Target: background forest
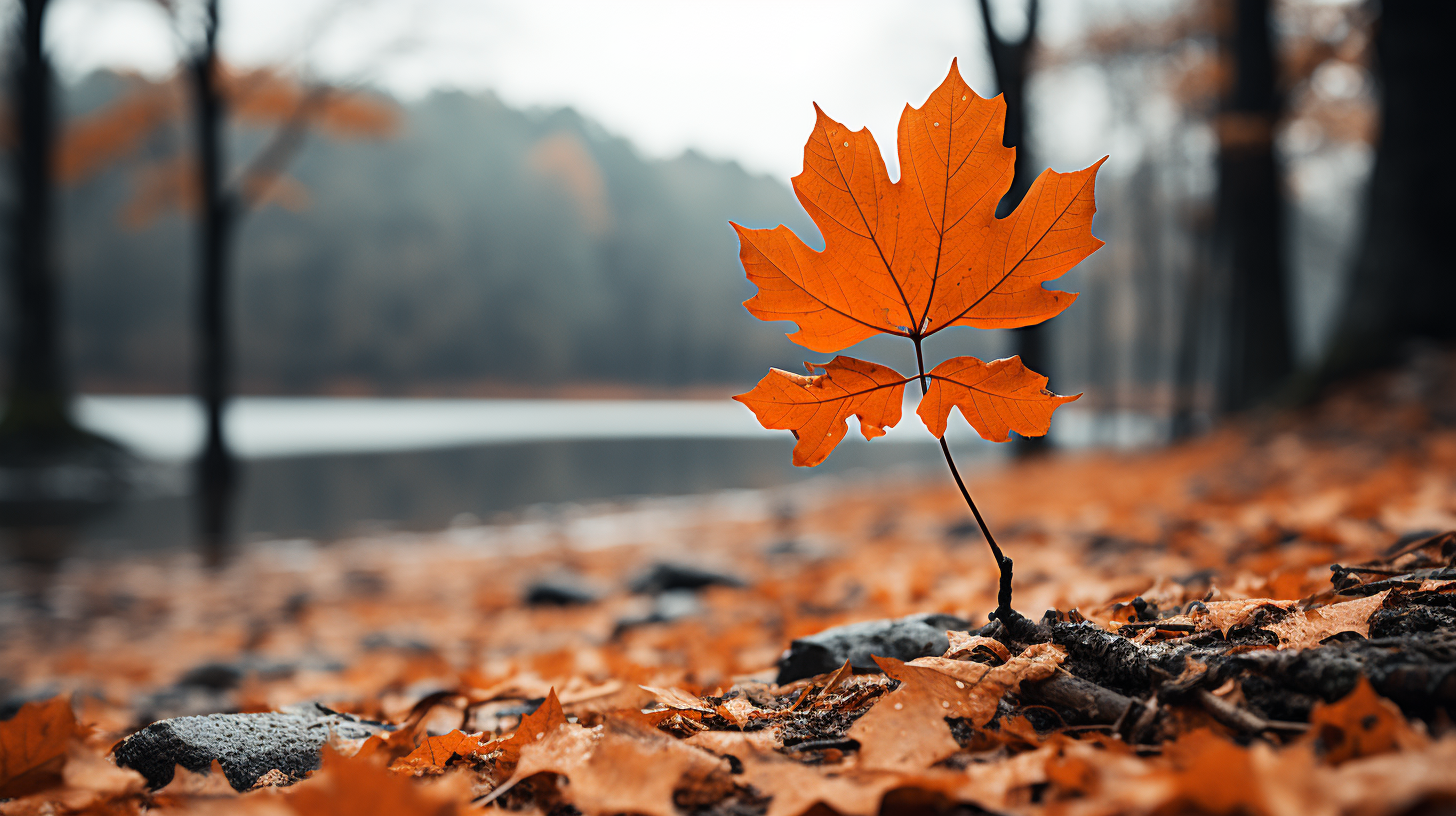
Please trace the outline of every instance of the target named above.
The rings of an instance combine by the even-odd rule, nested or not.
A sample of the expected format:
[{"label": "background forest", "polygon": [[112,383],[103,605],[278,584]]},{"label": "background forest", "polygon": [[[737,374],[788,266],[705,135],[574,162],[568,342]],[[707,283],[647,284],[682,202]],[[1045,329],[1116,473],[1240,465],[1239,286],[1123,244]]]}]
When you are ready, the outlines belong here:
[{"label": "background forest", "polygon": [[[747,296],[727,220],[816,234],[783,181],[691,150],[673,159],[653,158],[571,109],[513,109],[488,92],[438,92],[405,102],[374,90],[364,94],[394,115],[372,135],[319,127],[307,135],[287,168],[288,184],[243,226],[236,249],[237,386],[243,394],[496,394],[549,386],[613,383],[641,386],[730,385],[794,354],[792,346],[753,330],[752,319],[735,305]],[[1067,285],[1084,299],[1052,333],[1051,374],[1067,391],[1090,390],[1091,406],[1167,416],[1178,377],[1212,386],[1228,354],[1214,250],[1223,98],[1216,78],[1233,44],[1218,37],[1218,8],[1194,2],[1153,10],[1109,7],[1081,20],[1082,30],[1029,51],[1027,152],[1045,165],[1070,166],[1099,151],[1113,155],[1101,186],[1097,232],[1110,246],[1073,272]],[[122,153],[86,161],[64,187],[59,218],[69,364],[81,391],[178,393],[190,387],[190,215],[147,196],[158,175],[185,175],[190,131],[176,118],[158,123]],[[1283,309],[1289,355],[1306,368],[1321,361],[1343,296],[1360,232],[1361,191],[1373,159],[1376,81],[1369,66],[1371,9],[1357,4],[1277,3],[1270,23],[1279,69],[1268,76],[1279,95],[1276,123],[1281,232],[1271,251],[1288,286]],[[164,81],[99,71],[62,88],[63,133],[100,138],[134,99],[182,94]],[[242,156],[266,142],[270,125],[243,117],[229,126],[232,151]],[[978,333],[964,340],[979,354],[1009,353],[1010,342]],[[1197,398],[1205,414],[1217,408],[1206,390]]]}]

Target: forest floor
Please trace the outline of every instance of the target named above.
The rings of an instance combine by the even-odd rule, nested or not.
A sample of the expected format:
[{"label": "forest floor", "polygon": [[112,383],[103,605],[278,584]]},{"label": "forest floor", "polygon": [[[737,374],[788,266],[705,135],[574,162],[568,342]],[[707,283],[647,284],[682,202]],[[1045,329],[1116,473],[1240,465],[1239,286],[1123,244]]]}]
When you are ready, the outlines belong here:
[{"label": "forest floor", "polygon": [[[780,492],[652,501],[570,517],[322,545],[283,542],[248,547],[221,570],[190,557],[74,564],[46,576],[11,570],[0,589],[0,695],[1,813],[446,813],[498,808],[552,814],[866,814],[907,812],[1367,814],[1432,813],[1456,809],[1456,569],[1456,430],[1456,359],[1435,358],[1343,388],[1312,409],[1244,420],[1187,444],[1139,454],[1096,453],[1006,465],[978,473],[969,487],[1016,566],[1015,605],[1027,618],[987,623],[997,589],[996,570],[949,477],[799,485]],[[777,684],[776,662],[792,641],[840,624],[934,612],[965,619],[933,655],[880,660],[884,674],[836,670]],[[314,727],[323,767],[310,773],[251,744],[241,719],[213,719],[225,746],[202,751],[181,719],[119,742],[158,719],[219,712],[281,712],[268,728]],[[651,568],[684,562],[714,575]]]}]

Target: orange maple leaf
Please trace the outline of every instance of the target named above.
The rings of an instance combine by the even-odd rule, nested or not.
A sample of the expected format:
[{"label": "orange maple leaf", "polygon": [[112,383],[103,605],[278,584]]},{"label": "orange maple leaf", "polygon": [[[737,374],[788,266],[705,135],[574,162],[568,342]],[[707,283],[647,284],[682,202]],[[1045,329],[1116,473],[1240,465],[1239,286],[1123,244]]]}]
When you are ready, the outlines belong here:
[{"label": "orange maple leaf", "polygon": [[[904,385],[909,381],[887,366],[838,355],[826,365],[810,366],[811,376],[798,375],[772,368],[751,392],[734,397],[749,407],[765,428],[791,430],[797,439],[792,461],[798,466],[818,465],[847,434],[846,419],[853,414],[860,417],[862,434],[868,439],[883,435],[886,428],[897,424],[901,416]],[[823,374],[811,375],[815,368],[823,369]]]},{"label": "orange maple leaf", "polygon": [[331,816],[335,814],[354,816],[411,816],[415,814],[437,816],[457,812],[456,806],[418,787],[407,778],[391,773],[370,758],[342,756],[326,745],[322,753],[321,770],[286,793],[282,799],[293,812],[310,816]]},{"label": "orange maple leaf", "polygon": [[69,697],[59,696],[45,702],[26,702],[13,717],[0,723],[0,799],[28,794],[60,782],[59,766],[64,760],[70,739],[77,734],[78,729]]},{"label": "orange maple leaf", "polygon": [[498,772],[508,772],[514,769],[520,758],[522,749],[543,739],[559,727],[569,723],[553,686],[547,697],[535,711],[523,716],[519,725],[514,733],[500,743],[501,754],[497,761]]},{"label": "orange maple leaf", "polygon": [[[994,210],[1012,184],[1015,150],[1002,145],[1005,101],[981,98],[967,86],[953,61],[947,78],[920,109],[906,105],[898,131],[901,180],[890,182],[878,145],[866,129],[852,132],[816,107],[817,121],[805,149],[804,171],[792,179],[795,192],[826,240],[823,252],[812,249],[786,227],[750,229],[734,224],[740,238],[740,260],[759,292],[744,304],[760,320],[793,320],[799,329],[788,337],[811,350],[830,354],[879,333],[913,340],[919,360],[922,340],[948,327],[1010,328],[1037,324],[1062,312],[1076,294],[1046,289],[1042,284],[1060,276],[1103,244],[1091,234],[1095,175],[1102,162],[1072,174],[1044,170],[1015,211],[998,220]],[[808,378],[773,369],[752,391],[739,397],[767,428],[792,430],[799,439],[793,462],[804,467],[819,464],[844,436],[846,418],[857,414],[867,439],[898,423],[904,384],[917,379],[929,393],[917,412],[936,437],[942,437],[953,406],[988,440],[1007,441],[1011,430],[1028,437],[1046,434],[1054,408],[1077,397],[1060,397],[1044,389],[1047,380],[1013,358],[989,363],[962,356],[907,378],[884,366],[839,356]]]},{"label": "orange maple leaf", "polygon": [[390,771],[419,774],[437,772],[445,767],[450,760],[457,756],[467,756],[475,751],[482,743],[482,734],[467,734],[459,729],[439,736],[427,736],[415,750],[394,762],[390,767]]}]

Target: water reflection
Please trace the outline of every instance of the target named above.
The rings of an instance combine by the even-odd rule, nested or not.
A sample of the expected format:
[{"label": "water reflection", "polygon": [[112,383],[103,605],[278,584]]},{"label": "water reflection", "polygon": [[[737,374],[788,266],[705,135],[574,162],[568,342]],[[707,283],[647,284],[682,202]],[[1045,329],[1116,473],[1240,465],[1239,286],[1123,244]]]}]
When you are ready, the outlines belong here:
[{"label": "water reflection", "polygon": [[[383,530],[437,531],[464,520],[491,521],[530,506],[769,487],[823,475],[880,474],[895,467],[942,468],[938,451],[907,405],[906,419],[886,437],[867,444],[853,430],[825,464],[809,470],[791,467],[789,434],[762,430],[743,407],[729,401],[397,400],[243,398],[229,414],[229,432],[243,458],[231,540],[242,543],[272,538],[334,539]],[[201,418],[192,400],[178,397],[84,398],[77,407],[82,420],[147,458],[124,501],[30,502],[0,478],[0,527],[8,540],[2,559],[11,562],[53,562],[71,556],[93,558],[188,549],[196,539],[196,512],[189,499],[191,461],[200,442]],[[1063,408],[1053,434],[1062,446],[1150,444],[1164,436],[1160,425],[1149,417],[1097,415]],[[964,423],[952,422],[950,439],[958,457],[968,465],[1005,454],[1003,448],[980,441]],[[212,562],[227,553],[203,553]]]},{"label": "water reflection", "polygon": [[[896,468],[938,467],[939,449],[929,443],[892,445],[847,441],[818,469],[794,468],[790,463],[791,440],[784,434],[762,439],[669,439],[583,440],[504,444],[405,452],[307,456],[255,460],[243,463],[237,538],[243,542],[273,538],[334,539],[382,530],[436,530],[476,519],[487,522],[534,505],[582,502],[623,497],[690,494],[741,488],[765,488],[817,476],[847,476]],[[191,510],[184,493],[165,489],[177,477],[174,469],[163,468],[153,475],[151,494],[132,499],[108,516],[83,527],[73,548],[75,556],[92,557],[187,548],[192,540]]]}]

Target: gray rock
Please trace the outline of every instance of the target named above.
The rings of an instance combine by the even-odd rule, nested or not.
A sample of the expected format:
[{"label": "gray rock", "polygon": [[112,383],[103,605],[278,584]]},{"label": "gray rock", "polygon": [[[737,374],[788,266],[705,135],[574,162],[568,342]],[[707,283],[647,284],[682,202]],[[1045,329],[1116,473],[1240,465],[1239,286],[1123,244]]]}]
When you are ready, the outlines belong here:
[{"label": "gray rock", "polygon": [[655,594],[676,590],[697,590],[712,586],[741,587],[747,585],[743,579],[735,575],[681,563],[661,562],[654,565],[630,582],[629,589],[635,594]]},{"label": "gray rock", "polygon": [[231,787],[241,791],[251,788],[261,776],[275,769],[294,781],[320,766],[322,746],[332,738],[363,739],[390,727],[337,712],[316,704],[306,704],[275,712],[252,714],[222,714],[182,717],[156,722],[121,741],[114,753],[117,764],[140,772],[154,789],[171,782],[177,765],[198,773],[206,772],[217,759]]},{"label": "gray rock", "polygon": [[779,671],[776,682],[781,684],[837,670],[847,659],[855,671],[861,673],[878,673],[879,669],[870,656],[889,657],[907,661],[918,657],[944,654],[949,647],[946,630],[966,631],[971,628],[970,622],[951,615],[941,614],[921,614],[898,619],[885,619],[849,624],[828,629],[805,638],[794,640],[778,661]]},{"label": "gray rock", "polygon": [[602,593],[578,576],[566,574],[543,577],[527,587],[523,599],[524,603],[530,606],[559,606],[588,605],[598,601]]},{"label": "gray rock", "polygon": [[619,637],[629,629],[649,624],[668,623],[698,614],[702,611],[702,605],[694,591],[679,589],[666,591],[657,595],[645,613],[623,617],[616,622],[613,638]]}]

